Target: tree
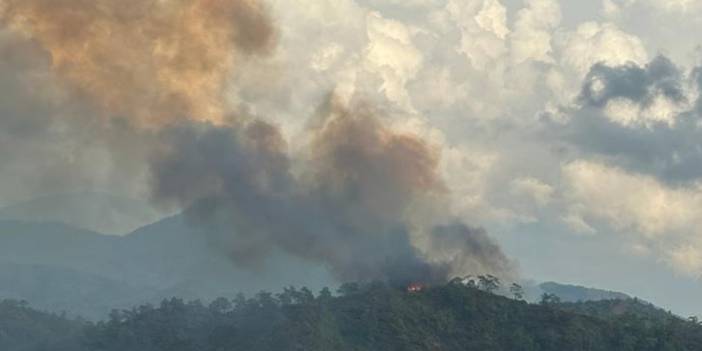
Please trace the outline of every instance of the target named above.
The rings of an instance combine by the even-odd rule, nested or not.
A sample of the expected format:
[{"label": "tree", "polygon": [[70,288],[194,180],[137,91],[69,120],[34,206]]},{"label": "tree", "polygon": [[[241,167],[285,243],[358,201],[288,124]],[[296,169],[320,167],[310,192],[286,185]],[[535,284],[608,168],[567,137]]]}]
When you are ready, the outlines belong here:
[{"label": "tree", "polygon": [[557,304],[561,303],[561,299],[557,295],[549,293],[543,293],[541,297],[541,302],[539,302],[543,305],[550,305]]},{"label": "tree", "polygon": [[342,296],[347,296],[355,294],[360,292],[360,288],[358,284],[356,283],[344,283],[338,288],[337,292]]},{"label": "tree", "polygon": [[501,283],[500,282],[499,278],[496,277],[492,275],[482,275],[478,277],[479,288],[489,293],[493,293],[495,291],[499,289]]},{"label": "tree", "polygon": [[333,296],[329,288],[328,287],[324,287],[324,288],[320,290],[318,297],[319,300],[325,302],[326,302],[332,299],[334,297]]},{"label": "tree", "polygon": [[524,295],[524,291],[522,286],[516,283],[513,283],[510,287],[510,291],[513,296],[516,300],[523,300]]},{"label": "tree", "polygon": [[469,275],[463,278],[463,280],[464,284],[469,287],[472,288],[477,288],[476,278],[473,276]]},{"label": "tree", "polygon": [[210,310],[217,313],[225,313],[230,311],[233,307],[232,303],[227,299],[225,298],[220,297],[211,302],[209,306]]},{"label": "tree", "polygon": [[455,277],[449,281],[449,284],[452,285],[464,285],[463,280],[464,279],[459,277]]}]

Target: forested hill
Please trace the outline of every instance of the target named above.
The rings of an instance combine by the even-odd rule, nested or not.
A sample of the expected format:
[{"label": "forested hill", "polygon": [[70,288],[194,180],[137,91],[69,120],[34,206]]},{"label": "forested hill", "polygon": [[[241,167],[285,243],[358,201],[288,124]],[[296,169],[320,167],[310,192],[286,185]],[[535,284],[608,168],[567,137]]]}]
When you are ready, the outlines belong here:
[{"label": "forested hill", "polygon": [[[495,295],[458,283],[411,292],[381,284],[363,285],[344,285],[335,296],[326,289],[316,295],[307,290],[288,289],[280,294],[260,293],[253,299],[218,300],[207,306],[196,302],[186,303],[177,299],[166,300],[158,307],[143,306],[132,310],[112,313],[110,320],[96,324],[86,324],[82,333],[75,338],[74,351],[194,351],[239,350],[255,351],[318,350],[380,351],[405,350],[549,350],[559,351],[596,350],[636,351],[655,350],[702,350],[702,327],[694,321],[687,321],[635,300],[560,304],[557,300],[546,299],[540,304],[531,304]],[[37,348],[8,346],[8,329],[0,329],[0,349],[9,351],[20,350],[69,351],[41,345]],[[20,324],[27,328],[56,328],[53,323],[40,322]],[[66,321],[69,331],[76,322]],[[47,319],[28,315],[28,319]],[[27,334],[35,333],[34,329],[26,329]],[[7,318],[0,313],[0,320]]]},{"label": "forested hill", "polygon": [[41,350],[52,351],[66,351],[83,350],[81,346],[82,336],[85,331],[86,324],[78,320],[69,320],[63,316],[36,311],[23,302],[5,300],[0,302],[0,350],[7,351]]}]

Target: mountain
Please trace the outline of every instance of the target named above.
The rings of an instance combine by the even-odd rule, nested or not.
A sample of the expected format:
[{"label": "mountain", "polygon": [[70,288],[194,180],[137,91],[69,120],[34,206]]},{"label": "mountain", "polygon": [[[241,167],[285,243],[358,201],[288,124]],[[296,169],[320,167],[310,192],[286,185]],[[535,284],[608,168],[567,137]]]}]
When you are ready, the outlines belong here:
[{"label": "mountain", "polygon": [[[110,236],[58,222],[40,222],[9,220],[0,220],[0,298],[22,299],[43,310],[58,312],[65,311],[94,320],[106,318],[111,309],[156,302],[169,297],[210,300],[220,296],[231,297],[240,292],[250,295],[262,290],[274,291],[290,285],[304,285],[317,289],[334,282],[327,271],[315,264],[278,253],[262,263],[251,267],[237,266],[227,255],[227,250],[212,235],[189,223],[185,215],[175,215],[142,227],[124,236]],[[529,301],[538,301],[544,292],[557,295],[565,302],[572,301],[629,298],[623,294],[554,283],[525,286]]]},{"label": "mountain", "polygon": [[213,244],[206,234],[187,223],[183,216],[173,216],[141,228],[125,236],[110,236],[60,223],[42,222],[0,221],[0,298],[24,299],[40,308],[56,312],[67,311],[92,319],[105,318],[111,309],[158,301],[164,298],[175,296],[191,299],[210,299],[220,296],[233,296],[239,292],[252,294],[262,289],[274,290],[296,283],[317,287],[331,280],[324,270],[312,264],[280,254],[254,268],[237,267],[221,248]]},{"label": "mountain", "polygon": [[137,298],[145,290],[130,285],[96,275],[66,268],[38,265],[27,265],[7,263],[0,263],[0,297],[19,300],[31,301],[33,306],[42,310],[59,312],[63,312],[75,316],[84,316],[92,318],[102,318],[106,312],[116,308],[127,308],[136,303],[144,303],[150,300],[143,298]]},{"label": "mountain", "polygon": [[594,301],[607,300],[626,300],[631,299],[631,296],[623,293],[574,285],[563,284],[552,282],[547,282],[539,284],[537,287],[542,293],[551,294],[559,297],[561,301],[566,302]]},{"label": "mountain", "polygon": [[[39,313],[21,312],[27,316],[21,324],[11,317],[10,324],[15,326],[0,337],[0,348],[9,351],[121,351],[128,350],[151,351],[194,351],[217,350],[280,351],[296,350],[313,351],[373,351],[382,350],[423,351],[428,350],[459,351],[484,350],[525,351],[607,351],[702,350],[702,327],[697,321],[687,321],[635,300],[606,300],[583,303],[562,303],[532,304],[495,295],[461,284],[426,287],[413,291],[380,283],[343,285],[335,297],[326,289],[315,295],[307,289],[289,288],[278,294],[262,293],[251,299],[218,299],[208,305],[176,299],[165,300],[155,307],[149,305],[112,313],[108,322],[83,324],[83,333],[75,333],[76,322],[64,319],[66,335],[56,336],[59,341],[75,347],[71,349],[22,344],[22,348],[9,347],[3,340],[23,340],[22,332],[43,331],[42,335],[54,335],[56,318]],[[0,310],[0,326],[8,324]],[[38,323],[26,322],[37,318]]]},{"label": "mountain", "polygon": [[[58,222],[31,222],[11,220],[0,220],[0,298],[23,299],[42,309],[57,312],[65,311],[95,320],[104,318],[112,308],[123,308],[134,305],[157,302],[164,298],[176,296],[188,299],[210,300],[220,296],[231,297],[240,292],[251,295],[261,290],[277,290],[290,285],[306,285],[317,289],[334,281],[322,267],[279,253],[260,265],[253,267],[236,266],[221,246],[207,233],[190,224],[184,215],[176,215],[142,227],[125,236],[110,236]],[[554,283],[525,285],[527,299],[538,302],[542,293],[556,294],[563,302],[608,299],[627,299],[627,295],[600,290]]]},{"label": "mountain", "polygon": [[100,192],[73,192],[48,195],[8,206],[0,209],[0,220],[13,220],[35,222],[61,222],[76,227],[101,233],[123,235],[145,225],[159,220],[163,214],[145,202]]}]

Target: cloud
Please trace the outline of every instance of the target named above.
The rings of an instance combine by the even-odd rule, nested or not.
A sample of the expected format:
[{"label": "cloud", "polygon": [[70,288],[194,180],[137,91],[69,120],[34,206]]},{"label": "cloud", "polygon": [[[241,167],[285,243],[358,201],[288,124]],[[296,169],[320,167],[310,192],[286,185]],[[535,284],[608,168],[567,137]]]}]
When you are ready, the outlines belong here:
[{"label": "cloud", "polygon": [[555,133],[580,155],[598,155],[628,169],[653,175],[669,184],[695,183],[702,175],[702,170],[699,166],[702,159],[702,152],[699,147],[700,131],[699,127],[700,115],[696,108],[696,74],[683,72],[665,57],[658,57],[646,65],[629,64],[618,66],[599,64],[594,65],[584,81],[578,104],[573,110],[567,122],[550,124],[547,133]]},{"label": "cloud", "polygon": [[662,10],[675,13],[682,14],[699,9],[702,7],[698,0],[606,0],[604,1],[606,13],[610,14],[613,12],[622,11],[636,5],[642,5],[647,6],[656,10]]},{"label": "cloud", "polygon": [[689,227],[701,219],[696,209],[702,202],[702,195],[697,191],[675,190],[660,184],[652,177],[632,175],[620,169],[589,161],[576,161],[565,166],[563,171],[569,194],[575,204],[587,215],[605,219],[621,230],[633,230],[648,236],[658,236]]},{"label": "cloud", "polygon": [[[284,226],[269,220],[285,211],[282,222],[302,234],[303,257],[333,267],[339,277],[378,276],[404,271],[388,262],[369,265],[385,254],[427,273],[422,267],[462,267],[460,254],[478,248],[490,253],[491,242],[466,222],[496,229],[509,248],[570,232],[589,234],[576,239],[606,242],[601,236],[621,234],[621,246],[678,267],[694,267],[696,243],[689,227],[695,216],[677,208],[698,205],[695,195],[702,175],[702,152],[699,146],[702,80],[694,40],[679,33],[693,33],[699,26],[698,4],[649,0],[609,0],[602,3],[603,16],[598,17],[596,4],[560,1],[434,0],[391,1],[363,0],[176,1],[87,1],[6,1],[15,9],[2,8],[4,50],[0,59],[0,84],[5,87],[0,110],[0,147],[13,152],[0,155],[0,197],[14,199],[68,187],[100,187],[144,193],[153,184],[161,201],[191,208],[192,220],[213,218],[213,239],[250,267],[271,248],[301,252],[281,234]],[[55,37],[50,28],[73,28],[65,16],[79,2],[88,14],[75,16],[87,31]],[[361,238],[346,256],[331,243],[344,239],[345,232]],[[465,259],[466,267],[498,267],[502,264]],[[336,107],[318,107],[331,91],[337,96]],[[335,239],[315,246],[324,227]],[[158,7],[159,16],[143,16],[145,5]],[[41,21],[22,22],[19,13],[37,15]],[[100,28],[110,28],[115,40],[106,42]],[[521,234],[524,228],[544,228],[542,233]],[[225,225],[253,230],[250,237]],[[656,202],[671,219],[658,217]],[[369,110],[353,105],[362,96]],[[39,5],[52,7],[54,15],[37,9]],[[608,190],[619,197],[598,192],[600,184]],[[296,217],[316,219],[302,225]],[[591,255],[595,248],[577,247]],[[372,240],[361,232],[378,233]]]},{"label": "cloud", "polygon": [[592,106],[605,109],[605,114],[612,120],[626,126],[639,124],[648,126],[652,123],[666,123],[670,126],[675,124],[675,120],[683,110],[687,101],[687,97],[683,87],[683,75],[670,60],[662,56],[658,56],[654,60],[642,67],[631,63],[621,66],[610,66],[600,63],[593,66],[587,76],[580,97],[582,103],[587,106]]},{"label": "cloud", "polygon": [[656,255],[676,269],[687,274],[697,275],[701,274],[700,255],[702,251],[702,243],[699,239],[702,215],[698,209],[702,204],[702,189],[693,187],[687,188],[673,188],[660,183],[653,177],[629,173],[622,169],[591,161],[578,160],[562,167],[565,186],[564,195],[571,211],[567,221],[576,226],[580,226],[588,233],[592,227],[613,228],[616,232],[627,233],[635,240],[643,240],[656,248]]},{"label": "cloud", "polygon": [[670,60],[663,56],[658,56],[654,60],[642,67],[632,63],[619,66],[611,66],[603,63],[599,63],[593,66],[587,76],[585,85],[582,94],[582,100],[587,104],[599,107],[603,107],[609,100],[617,98],[624,98],[639,104],[651,104],[658,94],[675,102],[681,102],[685,100],[681,82],[682,74]]},{"label": "cloud", "polygon": [[461,36],[460,43],[456,49],[467,57],[475,68],[481,70],[492,64],[497,59],[506,53],[506,36],[510,32],[506,24],[506,10],[498,0],[475,0],[465,1],[449,0],[446,6],[446,10],[451,20],[455,21],[460,29]]},{"label": "cloud", "polygon": [[669,250],[667,260],[673,267],[681,273],[689,275],[697,278],[702,277],[702,248],[698,246],[686,245],[675,247]]},{"label": "cloud", "polygon": [[554,0],[529,0],[526,5],[528,6],[518,11],[513,33],[511,36],[512,54],[514,62],[518,64],[530,59],[543,62],[553,62],[552,34],[555,29],[561,22],[561,12],[559,3]]},{"label": "cloud", "polygon": [[526,177],[516,179],[511,183],[512,191],[516,196],[525,196],[534,201],[534,203],[540,206],[543,206],[547,204],[551,201],[554,194],[554,188],[551,186],[535,178]]},{"label": "cloud", "polygon": [[631,62],[643,65],[647,60],[648,56],[641,39],[629,33],[624,32],[615,25],[611,23],[586,22],[578,26],[577,30],[567,36],[562,45],[563,49],[562,57],[565,64],[575,69],[580,75],[584,76],[594,64],[601,62],[610,65],[622,65]]},{"label": "cloud", "polygon": [[386,19],[377,13],[370,13],[367,19],[367,30],[369,42],[365,52],[365,60],[369,69],[378,73],[383,81],[381,90],[389,100],[403,107],[407,110],[412,110],[412,104],[405,87],[408,81],[414,78],[422,64],[423,58],[421,52],[412,44],[412,35],[409,28],[400,22]]}]

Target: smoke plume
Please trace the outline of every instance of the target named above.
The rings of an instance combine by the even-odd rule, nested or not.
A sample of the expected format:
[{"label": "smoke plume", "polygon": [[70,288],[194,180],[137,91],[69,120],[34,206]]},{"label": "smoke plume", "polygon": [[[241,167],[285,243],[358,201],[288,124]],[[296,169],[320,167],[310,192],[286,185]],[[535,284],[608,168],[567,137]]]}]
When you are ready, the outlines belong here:
[{"label": "smoke plume", "polygon": [[226,79],[234,67],[237,54],[263,54],[271,48],[274,37],[272,25],[262,4],[254,0],[3,0],[0,3],[0,20],[8,27],[39,43],[50,55],[52,69],[63,78],[70,88],[93,99],[112,115],[124,115],[148,125],[159,124],[177,117],[186,117],[209,121],[220,122],[224,113],[221,94]]},{"label": "smoke plume", "polygon": [[145,152],[153,197],[159,203],[176,204],[185,209],[186,215],[238,264],[256,268],[270,253],[280,250],[324,265],[341,280],[374,280],[439,282],[454,274],[482,273],[503,274],[511,272],[511,263],[484,231],[470,227],[450,217],[444,209],[451,196],[439,173],[440,149],[411,134],[397,132],[383,124],[382,113],[367,104],[341,104],[332,97],[318,109],[318,119],[300,136],[308,140],[302,152],[290,152],[287,140],[277,126],[228,107],[222,96],[238,60],[272,51],[276,32],[262,2],[251,0],[0,0],[0,19],[5,26],[39,45],[49,57],[51,70],[67,88],[91,102],[106,116],[127,118],[135,127],[135,134],[154,136]]},{"label": "smoke plume", "polygon": [[[458,222],[443,226],[433,223],[419,223],[413,218],[422,216],[417,212],[448,195],[438,172],[439,152],[414,135],[396,133],[385,127],[371,109],[363,106],[346,109],[331,99],[322,110],[323,120],[308,132],[311,142],[304,160],[293,159],[286,149],[286,144],[277,128],[255,119],[241,126],[225,128],[202,124],[190,124],[168,131],[171,147],[152,162],[156,198],[186,205],[195,204],[188,213],[193,220],[208,227],[207,233],[240,264],[256,266],[270,252],[280,250],[324,264],[341,280],[384,280],[402,282],[414,281],[435,282],[444,280],[451,274],[474,272],[506,273],[510,268],[509,261],[483,231],[470,228]],[[418,237],[430,244],[424,251],[414,244]],[[292,164],[305,164],[302,172],[295,172]]]}]

